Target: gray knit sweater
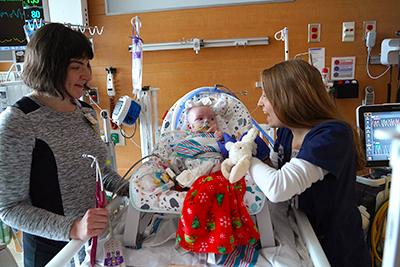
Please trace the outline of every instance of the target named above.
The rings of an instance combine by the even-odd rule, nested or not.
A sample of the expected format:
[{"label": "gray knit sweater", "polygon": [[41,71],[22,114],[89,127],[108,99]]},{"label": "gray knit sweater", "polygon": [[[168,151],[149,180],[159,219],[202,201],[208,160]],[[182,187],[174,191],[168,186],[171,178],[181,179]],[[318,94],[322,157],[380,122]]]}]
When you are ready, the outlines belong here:
[{"label": "gray knit sweater", "polygon": [[[123,179],[106,164],[106,148],[104,143],[85,118],[83,113],[90,114],[97,119],[97,115],[92,107],[84,103],[73,112],[69,113],[58,112],[46,106],[33,96],[29,96],[31,104],[29,109],[24,111],[16,107],[9,107],[0,114],[0,219],[10,226],[28,233],[55,240],[68,241],[71,227],[74,220],[82,218],[87,210],[95,207],[95,169],[91,167],[92,159],[83,158],[81,154],[87,154],[97,157],[102,169],[106,189],[110,191],[115,190]],[[96,123],[97,133],[100,127]]]}]

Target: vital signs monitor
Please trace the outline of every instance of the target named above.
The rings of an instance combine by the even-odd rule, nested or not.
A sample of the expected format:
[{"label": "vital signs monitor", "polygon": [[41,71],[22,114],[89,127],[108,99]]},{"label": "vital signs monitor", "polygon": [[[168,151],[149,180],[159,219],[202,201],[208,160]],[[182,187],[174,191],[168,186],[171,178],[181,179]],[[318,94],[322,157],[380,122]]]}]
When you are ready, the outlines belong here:
[{"label": "vital signs monitor", "polygon": [[393,132],[400,123],[400,104],[384,104],[382,105],[369,105],[359,106],[357,109],[357,121],[358,125],[363,132],[361,135],[362,143],[365,149],[367,162],[366,166],[367,168],[382,167],[389,167],[389,165],[392,143],[392,139],[390,134],[381,134],[387,131]]}]

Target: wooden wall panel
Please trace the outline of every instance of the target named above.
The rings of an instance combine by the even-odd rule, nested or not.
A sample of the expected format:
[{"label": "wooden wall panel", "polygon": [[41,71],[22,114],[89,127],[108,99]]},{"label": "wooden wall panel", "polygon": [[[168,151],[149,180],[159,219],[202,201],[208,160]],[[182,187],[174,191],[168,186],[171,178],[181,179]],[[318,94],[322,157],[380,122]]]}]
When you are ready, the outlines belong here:
[{"label": "wooden wall panel", "polygon": [[[158,87],[159,117],[163,116],[166,110],[181,96],[193,89],[203,86],[212,86],[217,83],[228,87],[233,91],[246,90],[250,93],[246,96],[238,95],[258,122],[265,122],[265,116],[256,105],[261,92],[255,85],[262,70],[284,60],[284,42],[274,40],[274,34],[285,27],[289,29],[290,58],[313,47],[326,47],[326,67],[330,67],[332,57],[356,56],[356,78],[360,85],[358,99],[337,99],[335,103],[346,116],[355,121],[355,110],[364,96],[364,87],[373,86],[376,91],[376,103],[386,102],[386,91],[389,75],[375,81],[368,77],[366,71],[366,60],[367,54],[362,32],[363,21],[372,20],[377,21],[377,45],[372,51],[372,55],[378,55],[380,51],[380,43],[385,38],[396,38],[395,31],[399,30],[400,20],[394,1],[390,0],[377,1],[369,0],[365,1],[361,0],[350,1],[342,0],[335,1],[299,0],[289,3],[250,5],[172,11],[110,16],[105,16],[104,5],[95,0],[89,0],[89,21],[92,26],[96,25],[105,27],[103,36],[93,36],[95,47],[95,58],[92,62],[93,68],[93,80],[90,85],[99,87],[101,91],[101,105],[107,106],[105,67],[112,66],[117,68],[116,81],[117,96],[131,95],[131,55],[128,51],[131,33],[131,18],[139,15],[142,22],[140,32],[144,43],[172,42],[195,37],[203,39],[219,39],[269,36],[270,44],[265,46],[230,48],[203,48],[197,55],[191,50],[156,51],[144,53],[143,84]],[[117,156],[119,169],[122,173],[128,168],[129,162],[133,163],[141,157],[139,149],[128,141],[126,147],[117,147]],[[341,41],[342,22],[356,21],[355,42],[345,43]],[[308,44],[308,23],[321,23],[321,43]],[[371,65],[370,72],[376,76],[385,70],[385,66]],[[394,101],[395,93],[393,88],[392,101]],[[395,67],[393,73],[398,73]]]},{"label": "wooden wall panel", "polygon": [[[105,16],[104,1],[88,0],[89,20],[91,26],[105,27],[102,35],[87,36],[94,38],[95,57],[92,62],[93,76],[90,86],[100,88],[100,107],[108,108],[109,103],[106,91],[106,73],[103,69],[111,66],[117,69],[115,76],[117,99],[123,95],[132,95],[131,74],[131,54],[127,49],[132,40],[127,37],[132,35],[131,19],[139,14],[142,24],[140,34],[145,43],[174,42],[184,38],[218,39],[269,36],[271,44],[264,46],[217,48],[202,48],[197,56],[193,50],[153,51],[144,53],[143,84],[158,87],[159,117],[163,116],[165,112],[178,98],[194,88],[219,84],[229,87],[233,91],[247,90],[249,94],[240,98],[260,123],[265,122],[265,115],[256,107],[261,90],[254,85],[260,79],[259,75],[262,70],[284,60],[284,43],[274,39],[275,33],[285,27],[289,28],[289,38],[290,58],[313,47],[326,47],[326,67],[330,67],[332,57],[356,56],[356,78],[359,83],[359,99],[336,99],[336,104],[346,116],[355,121],[355,110],[364,97],[364,87],[373,86],[376,92],[376,103],[384,103],[386,99],[386,91],[389,75],[377,80],[367,77],[366,64],[367,53],[363,39],[363,21],[375,20],[377,24],[377,43],[371,54],[377,56],[380,52],[380,43],[385,38],[397,38],[395,31],[399,30],[398,1],[392,0],[355,0],[351,1],[343,0],[330,1],[308,0],[298,0],[288,3],[249,5],[197,9],[110,16]],[[122,175],[134,162],[141,158],[140,150],[128,140],[125,147],[116,147],[119,171]],[[355,42],[344,43],[341,40],[342,22],[355,21]],[[321,43],[308,43],[308,23],[321,23]],[[385,71],[385,66],[371,64],[370,71],[375,77]],[[397,77],[397,65],[393,70],[393,88]],[[392,103],[395,98],[395,89],[392,90]],[[138,135],[134,139],[140,146],[140,140]],[[134,129],[126,127],[126,132],[131,133]]]}]

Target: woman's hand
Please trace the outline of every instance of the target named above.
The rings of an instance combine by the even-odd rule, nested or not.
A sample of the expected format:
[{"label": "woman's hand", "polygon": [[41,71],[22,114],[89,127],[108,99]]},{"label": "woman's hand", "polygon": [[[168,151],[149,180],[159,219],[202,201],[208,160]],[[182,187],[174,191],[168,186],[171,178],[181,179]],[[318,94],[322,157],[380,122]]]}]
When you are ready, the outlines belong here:
[{"label": "woman's hand", "polygon": [[89,209],[81,220],[75,220],[71,228],[70,233],[70,238],[75,239],[86,240],[92,237],[97,236],[103,233],[104,228],[106,227],[108,222],[109,216],[108,210],[104,208],[96,208],[92,209]]}]

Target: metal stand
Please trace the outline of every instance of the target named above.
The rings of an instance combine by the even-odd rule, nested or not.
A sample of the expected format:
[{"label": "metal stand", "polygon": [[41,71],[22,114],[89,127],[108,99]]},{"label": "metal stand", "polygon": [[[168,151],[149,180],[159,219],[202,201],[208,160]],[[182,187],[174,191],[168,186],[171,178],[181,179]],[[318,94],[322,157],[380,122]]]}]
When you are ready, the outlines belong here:
[{"label": "metal stand", "polygon": [[103,125],[104,131],[105,141],[107,148],[107,164],[109,164],[113,170],[117,171],[116,157],[115,150],[115,146],[114,142],[111,141],[110,134],[110,119],[108,110],[101,110],[100,113],[101,118],[102,116],[103,121]]},{"label": "metal stand", "polygon": [[157,92],[159,88],[144,87],[138,96],[138,101],[141,106],[141,110],[139,118],[142,157],[148,156],[153,150],[159,138],[159,134],[160,132],[158,124],[158,111],[157,96]]},{"label": "metal stand", "polygon": [[400,214],[399,210],[400,200],[400,174],[399,170],[400,154],[400,137],[398,129],[393,138],[392,145],[391,162],[392,170],[391,193],[389,203],[386,228],[386,237],[385,241],[382,267],[396,266],[400,266]]}]

